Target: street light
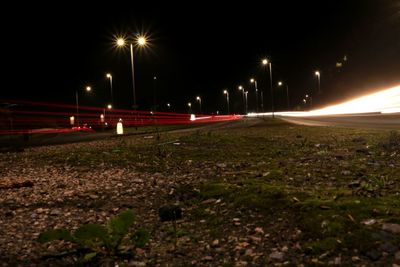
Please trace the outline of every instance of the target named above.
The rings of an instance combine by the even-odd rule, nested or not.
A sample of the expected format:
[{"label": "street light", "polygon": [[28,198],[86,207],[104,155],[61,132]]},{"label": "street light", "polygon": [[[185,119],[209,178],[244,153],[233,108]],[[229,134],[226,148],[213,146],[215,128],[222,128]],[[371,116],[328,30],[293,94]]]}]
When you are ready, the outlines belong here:
[{"label": "street light", "polygon": [[[131,69],[132,74],[132,78],[133,98],[133,108],[135,109],[137,108],[136,101],[136,93],[134,73],[134,52],[133,50],[134,44],[139,47],[143,47],[147,45],[147,40],[145,36],[137,36],[135,40],[129,44],[130,48]],[[122,47],[124,47],[126,44],[126,40],[122,38],[118,38],[116,41],[117,46]]]},{"label": "street light", "polygon": [[191,102],[187,102],[189,103],[187,104],[189,108],[189,114],[191,114],[192,113],[191,108],[192,105]]},{"label": "street light", "polygon": [[[289,99],[289,95],[288,84],[286,84],[286,91],[287,105],[288,111],[290,108]],[[281,81],[280,82],[279,80],[278,85],[280,88],[283,84],[283,82]]]},{"label": "street light", "polygon": [[[251,78],[250,81],[250,83],[254,83],[255,84],[255,88],[256,102],[256,112],[258,112],[258,94],[257,81],[255,79]],[[263,110],[263,93],[261,90],[261,106]]]},{"label": "street light", "polygon": [[247,114],[248,108],[248,91],[243,92],[245,93],[245,114]]},{"label": "street light", "polygon": [[113,90],[112,75],[109,73],[107,73],[106,76],[109,80],[110,82],[110,87],[111,97],[111,101],[112,105],[114,105],[113,94]]},{"label": "street light", "polygon": [[165,104],[167,105],[168,111],[170,111],[170,107],[171,107],[170,103]]},{"label": "street light", "polygon": [[[77,89],[75,93],[76,103],[76,117],[77,125],[79,128],[79,96],[78,91]],[[90,86],[86,86],[85,90],[87,91],[85,92],[90,92],[92,88]]]},{"label": "street light", "polygon": [[272,118],[274,118],[274,100],[273,87],[272,83],[273,85],[272,78],[272,66],[271,62],[266,59],[263,59],[262,62],[263,65],[269,65],[270,78],[270,82],[271,98],[272,115]]},{"label": "street light", "polygon": [[202,101],[200,96],[197,96],[196,99],[199,103],[200,113],[201,115],[202,111]]},{"label": "street light", "polygon": [[245,92],[243,86],[239,85],[238,87],[239,91],[242,91],[242,97],[243,107],[244,113],[246,113],[245,98]]},{"label": "street light", "polygon": [[303,101],[305,105],[308,101],[309,103],[309,107],[312,108],[312,96],[307,94],[306,94],[304,99],[303,100]]},{"label": "street light", "polygon": [[322,93],[321,92],[320,85],[320,71],[315,71],[315,75],[317,76],[318,84],[318,94]]},{"label": "street light", "polygon": [[226,96],[227,106],[228,115],[230,113],[229,108],[229,94],[228,90],[224,90],[223,92]]}]

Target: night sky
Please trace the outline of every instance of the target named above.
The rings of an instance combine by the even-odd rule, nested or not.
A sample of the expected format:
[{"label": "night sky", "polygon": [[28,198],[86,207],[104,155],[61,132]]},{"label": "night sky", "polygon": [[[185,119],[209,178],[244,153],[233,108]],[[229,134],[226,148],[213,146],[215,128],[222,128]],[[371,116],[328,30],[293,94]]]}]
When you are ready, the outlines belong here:
[{"label": "night sky", "polygon": [[[249,90],[249,110],[254,109],[254,89],[249,82],[249,77],[255,77],[259,82],[259,89],[265,91],[265,108],[270,109],[269,82],[266,69],[259,64],[263,57],[268,57],[272,62],[274,84],[280,79],[288,83],[291,96],[292,108],[299,104],[306,93],[314,95],[318,87],[314,71],[320,69],[322,95],[315,96],[315,102],[322,104],[341,100],[376,89],[400,83],[400,1],[378,0],[348,0],[344,1],[245,1],[235,4],[227,2],[188,1],[174,4],[161,4],[154,2],[139,5],[137,1],[112,1],[106,5],[100,2],[78,3],[67,1],[27,4],[15,3],[3,8],[2,25],[2,49],[3,83],[0,98],[13,98],[74,104],[75,90],[81,90],[83,104],[101,106],[109,102],[109,83],[105,76],[107,71],[113,74],[115,106],[119,108],[129,108],[133,103],[129,50],[115,49],[114,36],[123,34],[130,36],[139,33],[148,33],[151,47],[135,52],[136,95],[139,108],[149,110],[154,102],[154,90],[158,110],[166,110],[166,103],[170,102],[174,111],[186,112],[189,100],[196,107],[195,96],[202,96],[204,110],[209,113],[224,109],[223,89],[229,88],[231,95],[233,112],[241,111],[241,95],[236,86],[240,84]],[[276,87],[276,108],[285,109],[285,94]],[[85,95],[84,88],[88,83],[94,88],[91,95]],[[343,64],[341,68],[336,67],[337,61]],[[152,80],[157,75],[157,84]]]}]

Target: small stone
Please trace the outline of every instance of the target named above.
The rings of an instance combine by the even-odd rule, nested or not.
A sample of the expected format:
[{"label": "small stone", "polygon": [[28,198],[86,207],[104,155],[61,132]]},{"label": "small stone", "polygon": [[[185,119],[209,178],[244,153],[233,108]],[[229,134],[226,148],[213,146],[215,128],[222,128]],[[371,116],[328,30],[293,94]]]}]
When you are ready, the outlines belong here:
[{"label": "small stone", "polygon": [[351,174],[352,173],[348,170],[344,170],[340,173],[343,175],[347,176]]},{"label": "small stone", "polygon": [[253,243],[257,243],[261,242],[262,239],[260,237],[254,236],[250,236],[249,238]]},{"label": "small stone", "polygon": [[100,197],[94,194],[90,194],[89,197],[93,199],[97,199]]},{"label": "small stone", "polygon": [[334,260],[334,264],[336,265],[340,265],[341,263],[341,257],[336,257]]},{"label": "small stone", "polygon": [[134,261],[130,261],[128,264],[128,266],[137,267],[142,267],[146,266],[146,263],[144,262]]},{"label": "small stone", "polygon": [[202,261],[212,261],[213,259],[214,258],[210,256],[206,256],[202,258]]},{"label": "small stone", "polygon": [[217,200],[213,198],[209,199],[208,199],[200,203],[203,204],[208,204],[215,203]]},{"label": "small stone", "polygon": [[61,213],[61,211],[57,209],[54,209],[50,211],[50,215],[55,216],[62,214]]},{"label": "small stone", "polygon": [[392,244],[393,243],[386,242],[382,244],[379,247],[380,250],[390,253],[395,253],[397,251],[397,247]]},{"label": "small stone", "polygon": [[273,252],[269,255],[269,258],[273,260],[277,260],[282,261],[284,257],[284,253],[275,251]]},{"label": "small stone", "polygon": [[400,224],[386,223],[382,225],[382,229],[388,231],[395,233],[400,233]]},{"label": "small stone", "polygon": [[212,242],[212,246],[215,247],[219,246],[219,241],[220,240],[216,239]]},{"label": "small stone", "polygon": [[376,223],[376,220],[374,219],[365,219],[367,220],[363,220],[361,223],[365,225],[372,225]]},{"label": "small stone", "polygon": [[371,250],[367,252],[366,255],[369,258],[374,261],[376,261],[381,257],[381,253],[380,253],[376,250]]},{"label": "small stone", "polygon": [[397,261],[400,261],[400,250],[396,252],[394,257],[395,257],[396,262]]},{"label": "small stone", "polygon": [[262,228],[260,227],[256,227],[254,231],[259,234],[264,234],[264,232]]},{"label": "small stone", "polygon": [[351,260],[354,262],[360,261],[360,258],[357,256],[352,256]]},{"label": "small stone", "polygon": [[253,256],[253,250],[251,249],[246,249],[245,254],[245,256]]},{"label": "small stone", "polygon": [[177,205],[165,205],[159,208],[159,217],[162,222],[169,221],[173,221],[178,220],[182,218],[182,209]]}]

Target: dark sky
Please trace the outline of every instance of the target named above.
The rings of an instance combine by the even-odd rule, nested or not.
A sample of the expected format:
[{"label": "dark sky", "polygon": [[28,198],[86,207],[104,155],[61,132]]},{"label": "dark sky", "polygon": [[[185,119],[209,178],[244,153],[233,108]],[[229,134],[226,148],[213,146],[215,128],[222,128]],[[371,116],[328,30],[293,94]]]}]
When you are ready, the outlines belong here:
[{"label": "dark sky", "polygon": [[[153,102],[153,89],[156,88],[156,101],[160,105],[159,110],[165,109],[165,103],[170,102],[175,111],[187,111],[186,103],[190,100],[195,106],[195,95],[202,95],[204,108],[208,113],[223,109],[224,100],[222,90],[230,88],[233,110],[237,112],[241,110],[241,96],[237,89],[239,83],[249,89],[249,110],[254,108],[254,88],[247,82],[253,75],[259,82],[259,90],[265,89],[265,107],[270,102],[268,73],[260,65],[261,58],[268,57],[272,61],[274,85],[280,79],[288,82],[293,106],[298,103],[306,93],[316,93],[317,81],[313,74],[316,69],[321,70],[321,87],[323,94],[315,99],[321,103],[332,102],[388,85],[400,84],[400,1],[378,0],[321,1],[241,1],[236,4],[225,2],[189,1],[171,4],[152,2],[141,4],[136,1],[91,2],[55,1],[51,4],[38,3],[30,4],[15,3],[3,8],[2,25],[2,46],[3,82],[0,98],[14,98],[55,102],[74,103],[75,90],[81,90],[83,96],[86,83],[93,86],[93,94],[82,99],[86,105],[103,105],[109,101],[109,85],[104,73],[112,72],[114,80],[114,96],[117,107],[126,108],[133,103],[129,51],[120,51],[114,47],[114,36],[120,34],[131,36],[137,33],[146,33],[150,36],[151,48],[135,52],[135,72],[138,103],[141,109],[150,109]],[[285,95],[276,88],[275,97],[277,109],[284,109]],[[336,62],[343,62],[343,68],[335,68]],[[153,76],[157,76],[157,85],[153,81]],[[346,54],[347,61],[342,60]]]}]

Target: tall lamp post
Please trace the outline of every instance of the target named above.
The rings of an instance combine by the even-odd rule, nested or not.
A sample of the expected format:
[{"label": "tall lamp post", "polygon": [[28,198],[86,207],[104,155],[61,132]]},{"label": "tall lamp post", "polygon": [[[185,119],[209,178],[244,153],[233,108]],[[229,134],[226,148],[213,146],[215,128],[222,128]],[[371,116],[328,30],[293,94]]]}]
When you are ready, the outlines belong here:
[{"label": "tall lamp post", "polygon": [[107,73],[106,76],[109,80],[110,81],[110,85],[111,99],[111,104],[114,105],[113,90],[113,78],[111,74],[109,73]]},{"label": "tall lamp post", "polygon": [[271,62],[266,59],[263,59],[262,62],[263,65],[269,65],[269,70],[270,82],[271,98],[272,115],[272,118],[274,118],[274,100],[273,87],[272,83],[273,85],[272,78],[272,66]]},{"label": "tall lamp post", "polygon": [[[80,124],[79,119],[79,96],[78,91],[77,89],[75,93],[76,103],[76,111],[77,125],[79,128],[79,122]],[[90,86],[86,86],[85,90],[88,92],[92,91],[91,90],[91,87]]]},{"label": "tall lamp post", "polygon": [[[133,98],[133,108],[135,109],[137,108],[136,99],[135,76],[134,73],[134,52],[133,50],[134,46],[140,47],[144,47],[147,45],[147,41],[146,37],[142,36],[137,36],[134,41],[129,44],[130,48],[131,69],[132,78]],[[118,38],[117,41],[117,46],[122,47],[124,47],[126,44],[126,40],[122,38]]]},{"label": "tall lamp post", "polygon": [[200,96],[197,96],[196,99],[199,103],[199,105],[200,115],[202,112],[202,101]]},{"label": "tall lamp post", "polygon": [[227,106],[228,115],[230,113],[229,106],[229,94],[228,90],[224,90],[223,92],[226,96]]},{"label": "tall lamp post", "polygon": [[248,110],[248,91],[243,92],[245,93],[245,116],[247,114]]},{"label": "tall lamp post", "polygon": [[[286,84],[286,91],[287,107],[289,111],[290,108],[289,99],[289,95],[288,84]],[[281,81],[279,81],[278,84],[279,87],[283,86],[283,82]]]},{"label": "tall lamp post", "polygon": [[[257,81],[255,79],[251,78],[250,81],[250,83],[254,83],[255,84],[255,88],[256,102],[256,112],[258,112],[258,94]],[[261,90],[261,106],[263,109],[263,94]]]},{"label": "tall lamp post", "polygon": [[245,98],[245,91],[243,87],[244,86],[239,85],[238,87],[239,91],[242,91],[242,96],[243,108],[243,112],[246,113],[246,109]]},{"label": "tall lamp post", "polygon": [[192,106],[191,102],[187,102],[189,103],[187,104],[189,109],[188,108],[189,112],[187,113],[191,114],[192,113],[191,106]]},{"label": "tall lamp post", "polygon": [[318,85],[318,94],[322,93],[321,92],[320,85],[320,71],[315,71],[315,76],[317,77]]}]

